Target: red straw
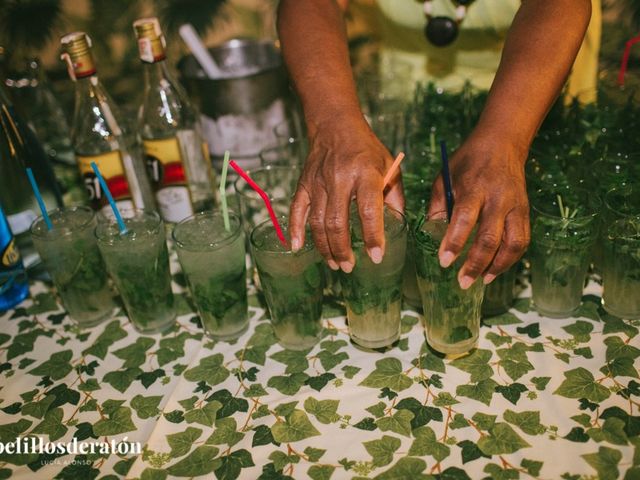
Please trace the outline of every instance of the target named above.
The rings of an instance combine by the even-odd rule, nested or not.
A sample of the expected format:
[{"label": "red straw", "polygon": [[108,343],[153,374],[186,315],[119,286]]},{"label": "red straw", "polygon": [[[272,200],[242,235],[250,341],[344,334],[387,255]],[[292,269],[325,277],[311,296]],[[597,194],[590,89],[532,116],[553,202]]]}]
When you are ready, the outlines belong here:
[{"label": "red straw", "polygon": [[263,200],[268,211],[271,220],[276,231],[276,233],[281,243],[288,249],[288,244],[285,238],[276,216],[268,196],[251,178],[248,173],[238,166],[236,162],[232,160],[229,164],[258,194]]},{"label": "red straw", "polygon": [[618,85],[624,86],[625,78],[632,46],[636,43],[640,42],[640,35],[637,35],[626,42],[618,77]]}]

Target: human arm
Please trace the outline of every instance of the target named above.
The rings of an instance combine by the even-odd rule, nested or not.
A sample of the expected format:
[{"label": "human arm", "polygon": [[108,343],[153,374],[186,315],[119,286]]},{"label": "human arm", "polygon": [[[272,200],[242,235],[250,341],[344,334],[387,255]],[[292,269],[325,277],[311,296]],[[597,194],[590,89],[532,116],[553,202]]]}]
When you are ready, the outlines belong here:
[{"label": "human arm", "polygon": [[[530,239],[529,222],[529,209],[524,174],[524,165],[532,139],[564,83],[577,53],[589,22],[591,7],[590,0],[523,0],[508,34],[499,67],[484,109],[477,125],[469,137],[452,157],[450,166],[454,195],[456,201],[450,225],[440,247],[440,261],[443,267],[450,266],[461,252],[475,225],[478,225],[474,242],[458,275],[461,286],[467,289],[480,275],[488,283],[515,263],[525,251]],[[434,185],[429,214],[445,211],[442,180],[439,176]]]},{"label": "human arm", "polygon": [[[384,252],[383,212],[383,176],[393,160],[387,150],[374,135],[362,115],[351,70],[343,15],[348,2],[344,0],[282,0],[279,7],[278,28],[286,64],[302,103],[310,142],[310,151],[291,207],[290,230],[293,250],[300,248],[304,240],[304,228],[308,217],[316,246],[331,268],[350,272],[355,262],[350,242],[348,217],[351,199],[355,198],[362,221],[365,246],[373,262],[380,263]],[[396,208],[402,209],[401,185],[397,176],[386,194],[386,201]]]}]

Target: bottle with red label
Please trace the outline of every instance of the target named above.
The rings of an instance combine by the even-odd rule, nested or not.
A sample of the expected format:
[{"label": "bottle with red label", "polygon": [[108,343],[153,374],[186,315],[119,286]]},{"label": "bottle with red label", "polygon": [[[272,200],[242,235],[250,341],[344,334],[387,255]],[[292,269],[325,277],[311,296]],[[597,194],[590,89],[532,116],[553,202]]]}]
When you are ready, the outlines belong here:
[{"label": "bottle with red label", "polygon": [[75,32],[65,35],[61,40],[63,52],[62,57],[67,63],[70,77],[76,83],[75,106],[72,131],[72,141],[79,169],[87,190],[92,207],[97,210],[108,208],[108,202],[91,167],[92,162],[96,163],[105,179],[111,193],[119,207],[155,209],[155,201],[146,172],[144,161],[133,154],[127,143],[125,135],[120,127],[119,115],[115,105],[98,79],[95,65],[91,50],[91,40],[85,32]]},{"label": "bottle with red label", "polygon": [[190,103],[180,84],[173,78],[166,61],[165,42],[157,18],[142,18],[133,23],[138,43],[140,58],[144,65],[145,90],[143,103],[140,108],[139,122],[149,177],[151,181],[159,211],[166,222],[178,222],[195,213],[213,208],[215,204],[215,186],[211,164],[205,142],[197,121],[197,111]]}]

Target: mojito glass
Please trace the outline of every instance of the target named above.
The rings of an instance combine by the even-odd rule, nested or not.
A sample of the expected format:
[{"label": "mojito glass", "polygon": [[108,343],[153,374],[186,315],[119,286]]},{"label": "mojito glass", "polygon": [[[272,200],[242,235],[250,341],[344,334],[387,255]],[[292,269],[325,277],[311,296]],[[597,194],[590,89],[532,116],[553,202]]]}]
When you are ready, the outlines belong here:
[{"label": "mojito glass", "polygon": [[[278,216],[285,216],[289,214],[289,207],[297,186],[300,171],[296,165],[286,166],[270,165],[247,172],[250,176],[268,195],[272,205]],[[256,226],[269,218],[267,210],[264,205],[264,201],[252,187],[246,183],[244,179],[238,178],[234,184],[237,195],[242,220],[247,238]]]},{"label": "mojito glass", "polygon": [[281,166],[288,167],[294,165],[302,165],[305,161],[308,154],[308,141],[305,139],[296,139],[294,140],[288,140],[283,142],[277,146],[264,149],[260,152],[261,163],[263,167],[272,166]]},{"label": "mojito glass", "polygon": [[94,232],[97,221],[94,213],[89,207],[71,207],[52,210],[49,214],[53,228],[49,231],[43,217],[38,217],[30,227],[34,245],[43,260],[56,288],[61,300],[71,319],[83,327],[93,327],[112,315],[115,309],[106,268],[95,239]]},{"label": "mojito glass", "polygon": [[602,268],[603,284],[603,306],[605,310],[613,315],[630,320],[640,319],[640,189],[635,186],[624,186],[613,189],[606,194],[605,201],[607,215],[603,238],[604,255]]},{"label": "mojito glass", "polygon": [[350,336],[354,342],[366,348],[382,348],[392,344],[400,337],[403,271],[405,262],[407,239],[407,225],[404,215],[385,206],[384,215],[385,238],[386,242],[385,253],[381,264],[374,264],[368,256],[362,237],[362,229],[359,216],[355,209],[351,209],[351,241],[355,259],[355,267],[351,273],[340,272],[340,281],[342,288],[342,294],[346,305]]},{"label": "mojito glass", "polygon": [[486,286],[482,306],[482,315],[488,317],[502,314],[508,311],[512,306],[514,299],[515,284],[517,271],[517,263],[508,270],[497,277],[490,284]]},{"label": "mojito glass", "polygon": [[136,329],[142,333],[149,334],[166,330],[175,323],[174,297],[171,288],[171,278],[168,253],[163,222],[156,212],[136,209],[121,209],[127,231],[124,235],[120,233],[117,223],[112,215],[103,217],[96,228],[96,234],[98,245],[110,274],[120,294],[129,318]]},{"label": "mojito glass", "polygon": [[[325,283],[323,261],[314,245],[309,231],[307,232],[305,246],[295,253],[280,243],[271,221],[267,220],[255,228],[251,235],[251,248],[271,318],[274,331],[279,343],[287,349],[296,350],[305,350],[316,344],[322,332],[322,315],[323,291]],[[288,236],[288,228],[286,218],[282,216],[280,223],[286,238]]]},{"label": "mojito glass", "polygon": [[212,338],[218,340],[229,340],[237,338],[245,332],[248,326],[248,308],[246,284],[245,240],[240,216],[229,211],[229,231],[225,227],[223,214],[217,211],[193,215],[174,227],[173,235],[179,260],[205,331]]},{"label": "mojito glass", "polygon": [[421,295],[424,313],[426,340],[432,348],[447,355],[456,356],[465,354],[476,346],[479,335],[481,307],[485,287],[481,281],[475,281],[467,291],[460,288],[457,278],[457,274],[464,261],[472,240],[470,239],[462,253],[449,268],[441,268],[438,256],[440,244],[446,232],[448,221],[441,219],[426,219],[419,223],[413,231],[416,253],[415,261],[419,288]]},{"label": "mojito glass", "polygon": [[528,254],[531,266],[532,299],[537,311],[542,315],[553,318],[565,318],[571,315],[580,305],[585,280],[592,256],[594,243],[597,236],[598,226],[597,213],[600,209],[596,195],[590,195],[588,191],[566,187],[557,187],[537,191],[532,201],[534,213],[531,234],[531,243]]}]

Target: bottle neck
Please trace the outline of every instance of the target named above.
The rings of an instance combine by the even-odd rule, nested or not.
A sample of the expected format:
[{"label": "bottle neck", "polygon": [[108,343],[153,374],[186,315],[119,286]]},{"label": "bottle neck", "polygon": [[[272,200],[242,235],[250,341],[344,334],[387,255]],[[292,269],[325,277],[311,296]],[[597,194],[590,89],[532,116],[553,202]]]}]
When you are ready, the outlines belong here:
[{"label": "bottle neck", "polygon": [[162,83],[163,80],[167,81],[171,84],[174,84],[172,76],[168,69],[166,60],[162,60],[152,63],[148,63],[144,62],[144,68],[145,88],[151,88]]}]

